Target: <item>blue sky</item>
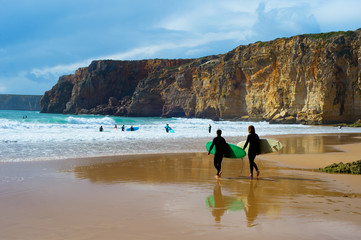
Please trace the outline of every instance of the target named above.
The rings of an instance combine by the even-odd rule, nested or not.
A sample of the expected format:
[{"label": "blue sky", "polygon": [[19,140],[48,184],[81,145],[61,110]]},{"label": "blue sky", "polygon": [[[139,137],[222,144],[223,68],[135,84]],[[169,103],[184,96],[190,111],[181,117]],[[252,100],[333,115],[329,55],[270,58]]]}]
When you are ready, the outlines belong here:
[{"label": "blue sky", "polygon": [[0,0],[0,94],[42,94],[53,86],[61,75],[74,73],[77,68],[88,66],[92,60],[106,59],[123,60],[134,60],[154,58],[196,58],[209,55],[225,53],[240,45],[244,45],[258,41],[264,41],[306,33],[355,30],[361,27],[361,1],[356,0],[231,0],[73,0]]}]

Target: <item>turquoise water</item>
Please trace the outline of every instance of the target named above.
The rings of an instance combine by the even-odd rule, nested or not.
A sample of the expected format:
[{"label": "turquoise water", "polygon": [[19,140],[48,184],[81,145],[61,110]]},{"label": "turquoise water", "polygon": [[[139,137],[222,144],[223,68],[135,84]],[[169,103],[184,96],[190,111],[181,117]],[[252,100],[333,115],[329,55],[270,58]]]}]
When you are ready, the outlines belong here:
[{"label": "turquoise water", "polygon": [[[167,152],[204,151],[204,144],[215,136],[215,129],[222,129],[224,137],[241,141],[246,138],[248,125],[254,125],[258,134],[262,136],[272,135],[295,134],[333,133],[341,131],[335,127],[325,126],[312,126],[285,124],[269,124],[265,122],[214,121],[207,119],[165,118],[139,118],[104,116],[82,115],[45,114],[34,111],[18,111],[0,110],[0,162],[13,161],[27,161],[44,160],[74,157],[86,157],[125,154]],[[127,128],[132,126],[140,128],[136,132],[120,131],[123,124]],[[349,128],[343,128],[341,132],[361,132],[361,129]],[[165,129],[166,123],[174,129],[175,133],[166,133]],[[209,123],[212,127],[212,133],[208,132]],[[100,125],[104,127],[104,132],[99,132]],[[119,126],[116,130],[115,125]]]}]

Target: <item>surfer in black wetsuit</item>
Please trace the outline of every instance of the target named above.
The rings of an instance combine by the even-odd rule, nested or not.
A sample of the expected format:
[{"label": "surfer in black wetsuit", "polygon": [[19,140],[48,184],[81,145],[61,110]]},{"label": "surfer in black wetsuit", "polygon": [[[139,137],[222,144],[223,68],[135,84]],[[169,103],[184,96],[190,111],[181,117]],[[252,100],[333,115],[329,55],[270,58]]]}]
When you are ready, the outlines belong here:
[{"label": "surfer in black wetsuit", "polygon": [[132,126],[131,125],[130,131],[134,131],[134,127]]},{"label": "surfer in black wetsuit", "polygon": [[100,126],[99,131],[102,132],[103,132],[103,128],[104,127]]},{"label": "surfer in black wetsuit", "polygon": [[209,133],[211,133],[211,129],[212,127],[210,123],[209,125],[209,129],[208,127]]},{"label": "surfer in black wetsuit", "polygon": [[125,129],[125,125],[122,125],[122,128],[121,128],[123,132]]},{"label": "surfer in black wetsuit", "polygon": [[250,144],[248,152],[248,155],[250,167],[250,177],[253,178],[253,169],[254,167],[257,172],[257,177],[259,176],[260,172],[255,162],[254,161],[257,154],[258,156],[259,152],[259,147],[260,149],[259,142],[260,142],[259,137],[255,132],[255,130],[254,126],[250,125],[248,128],[249,136],[248,134],[247,139],[243,149],[246,149],[247,145]]},{"label": "surfer in black wetsuit", "polygon": [[217,171],[217,173],[216,177],[219,178],[220,178],[222,173],[221,168],[221,164],[223,159],[223,155],[227,153],[228,151],[228,144],[227,144],[225,139],[221,136],[222,132],[219,128],[217,131],[217,137],[214,138],[212,143],[209,149],[208,154],[209,155],[213,147],[215,147],[214,164],[215,167]]},{"label": "surfer in black wetsuit", "polygon": [[170,129],[169,124],[167,124],[166,123],[166,125],[165,129],[168,134]]}]

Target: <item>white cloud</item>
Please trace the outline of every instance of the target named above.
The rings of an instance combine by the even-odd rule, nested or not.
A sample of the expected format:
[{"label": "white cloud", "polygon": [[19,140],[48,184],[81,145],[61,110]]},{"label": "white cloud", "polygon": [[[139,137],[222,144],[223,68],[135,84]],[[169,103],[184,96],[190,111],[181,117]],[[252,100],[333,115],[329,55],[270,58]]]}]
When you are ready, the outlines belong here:
[{"label": "white cloud", "polygon": [[254,2],[246,4],[242,3],[245,1],[217,1],[210,4],[194,5],[193,4],[192,9],[186,9],[182,11],[175,12],[165,17],[159,22],[157,26],[164,29],[174,31],[181,31],[202,33],[211,30],[215,31],[228,29],[233,31],[242,28],[251,26],[255,22],[256,18],[254,14],[258,4]]},{"label": "white cloud", "polygon": [[110,59],[115,60],[137,60],[141,59],[154,58],[160,52],[168,50],[181,49],[191,49],[195,52],[198,50],[193,48],[203,48],[204,45],[214,41],[230,40],[237,39],[242,40],[253,33],[249,31],[230,31],[228,32],[210,32],[205,34],[199,35],[195,35],[191,38],[182,40],[180,41],[162,42],[156,45],[152,45],[135,48],[125,52],[116,53],[111,55],[97,57],[79,62],[69,64],[52,66],[53,67],[36,68],[32,69],[30,73],[36,76],[36,78],[45,78],[49,79],[53,77],[58,77],[65,74],[73,73],[77,69],[81,67],[86,67],[94,60]]},{"label": "white cloud", "polygon": [[0,83],[0,93],[6,93],[7,92],[7,88]]},{"label": "white cloud", "polygon": [[38,94],[40,95],[44,93],[44,89],[50,89],[53,83],[49,82],[39,82],[35,80],[28,78],[26,72],[18,72],[12,76],[8,76],[4,77],[5,76],[0,76],[0,93],[15,94]]},{"label": "white cloud", "polygon": [[82,67],[86,66],[90,64],[91,60],[85,60],[85,61],[74,63],[62,65],[57,65],[52,67],[36,68],[32,69],[29,73],[35,75],[36,78],[50,78],[54,76],[58,76],[71,73],[72,72],[81,67]]},{"label": "white cloud", "polygon": [[361,21],[361,16],[360,12],[361,8],[361,1],[357,0],[345,0],[343,1],[330,0],[326,1],[317,2],[319,3],[312,9],[313,13],[320,24],[322,31],[332,31],[351,30],[355,30],[361,27],[360,23]]},{"label": "white cloud", "polygon": [[[139,7],[134,3],[123,9],[123,15],[113,6],[110,11],[107,5],[102,5],[100,10],[89,7],[83,12],[79,4],[79,11],[70,11],[65,14],[58,15],[58,21],[53,21],[43,28],[35,29],[42,33],[42,40],[30,38],[29,44],[22,44],[23,41],[12,47],[0,48],[0,53],[6,57],[14,56],[23,60],[22,67],[26,69],[32,69],[26,73],[18,74],[19,68],[15,69],[12,80],[21,82],[23,78],[24,85],[33,86],[38,82],[39,86],[48,83],[55,83],[61,75],[74,73],[76,69],[87,66],[94,60],[100,59],[131,60],[177,57],[181,58],[202,56],[223,53],[226,49],[231,50],[234,46],[257,41],[271,40],[275,38],[322,31],[353,30],[361,26],[352,28],[361,22],[361,15],[358,11],[361,7],[361,1],[355,0],[274,0],[270,1],[262,0],[192,0],[187,0],[175,3],[169,2],[155,6],[153,2],[145,7],[143,11],[148,17],[133,19],[140,11]],[[0,92],[11,91],[16,84],[11,85],[0,76]],[[3,58],[1,63],[6,63],[10,66],[14,64]],[[34,66],[41,66],[46,61],[47,66],[34,68]],[[157,6],[165,7],[163,12]],[[133,18],[126,22],[128,15]],[[57,7],[52,10],[57,13]],[[42,24],[32,24],[37,27]],[[35,36],[32,30],[30,36]],[[25,34],[21,39],[27,39]],[[30,66],[24,67],[27,64],[34,64]],[[108,13],[102,18],[104,12]]]}]

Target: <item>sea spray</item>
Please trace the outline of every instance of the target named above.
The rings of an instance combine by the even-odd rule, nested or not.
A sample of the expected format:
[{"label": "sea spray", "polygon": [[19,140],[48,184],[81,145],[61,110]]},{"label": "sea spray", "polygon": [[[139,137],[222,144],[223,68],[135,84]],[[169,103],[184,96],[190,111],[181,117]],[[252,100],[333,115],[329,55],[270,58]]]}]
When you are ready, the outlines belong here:
[{"label": "sea spray", "polygon": [[[298,134],[336,133],[341,131],[336,127],[328,126],[310,126],[294,124],[271,124],[264,122],[218,121],[195,118],[190,119],[182,118],[159,118],[155,117],[145,118],[86,115],[45,114],[30,111],[1,111],[0,112],[0,162],[15,161],[26,161],[59,159],[64,158],[102,156],[110,155],[167,152],[180,152],[203,151],[205,143],[213,138],[217,129],[222,129],[224,137],[228,139],[234,139],[235,143],[245,139],[248,133],[247,129],[250,124],[254,125],[257,133],[261,136],[273,135]],[[132,126],[140,128],[137,132],[121,131],[122,124],[127,128]],[[361,132],[361,129],[343,127],[341,132]],[[164,128],[167,124],[174,129],[175,133],[167,133]],[[102,124],[105,132],[99,132],[99,128]],[[208,125],[212,125],[212,133],[208,132]],[[117,123],[118,129],[114,128]]]}]

